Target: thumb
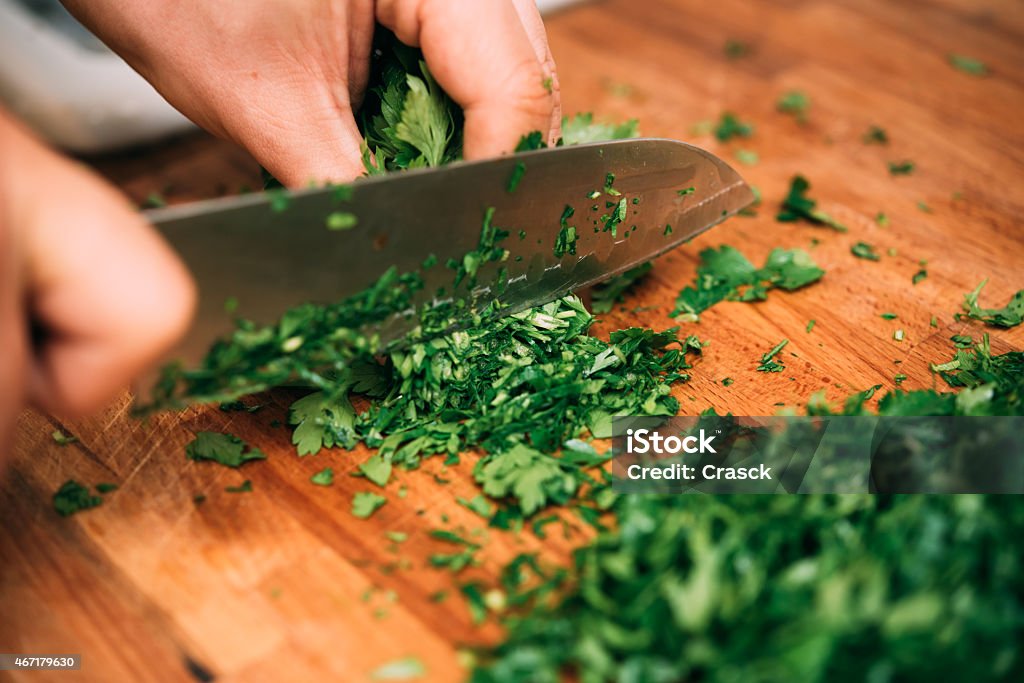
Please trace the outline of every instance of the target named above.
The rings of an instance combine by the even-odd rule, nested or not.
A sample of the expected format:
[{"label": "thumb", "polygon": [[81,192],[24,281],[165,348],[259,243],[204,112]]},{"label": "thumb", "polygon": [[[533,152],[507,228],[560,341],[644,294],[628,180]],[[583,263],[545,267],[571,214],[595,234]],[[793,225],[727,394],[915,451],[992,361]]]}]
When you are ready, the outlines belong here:
[{"label": "thumb", "polygon": [[[3,164],[9,171],[0,174],[0,192],[10,207],[11,226],[20,234],[24,300],[28,316],[41,332],[29,373],[29,400],[47,411],[76,414],[98,408],[169,350],[186,329],[193,311],[195,292],[189,276],[172,251],[118,193],[87,170],[58,156],[0,114],[0,127],[6,128]],[[9,173],[13,158],[18,160],[18,173]]]},{"label": "thumb", "polygon": [[442,87],[462,108],[465,115],[464,154],[467,159],[483,158],[511,152],[524,134],[539,130],[547,139],[551,132],[555,96],[545,85],[547,76],[512,0],[382,0],[378,5],[378,20],[404,42],[421,48],[433,76]]}]

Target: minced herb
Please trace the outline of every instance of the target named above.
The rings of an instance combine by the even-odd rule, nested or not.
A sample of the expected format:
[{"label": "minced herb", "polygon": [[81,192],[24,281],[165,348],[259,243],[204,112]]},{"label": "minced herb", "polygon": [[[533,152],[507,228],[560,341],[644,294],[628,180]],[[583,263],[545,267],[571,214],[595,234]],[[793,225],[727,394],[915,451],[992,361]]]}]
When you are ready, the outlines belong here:
[{"label": "minced herb", "polygon": [[978,320],[997,327],[1010,328],[1020,325],[1024,318],[1024,290],[1016,291],[1005,307],[998,309],[986,309],[979,307],[978,302],[979,296],[989,280],[985,279],[974,290],[964,296],[963,314],[957,314],[958,320],[961,316]]},{"label": "minced herb", "polygon": [[760,364],[756,370],[760,372],[771,372],[775,373],[780,372],[786,368],[780,360],[775,359],[785,346],[789,343],[789,339],[784,339],[763,355],[762,355]]},{"label": "minced herb", "polygon": [[723,246],[718,249],[706,249],[700,253],[701,261],[694,284],[683,289],[677,297],[675,309],[670,313],[673,317],[683,314],[695,316],[722,300],[757,301],[766,299],[768,290],[777,288],[792,291],[817,281],[825,274],[804,250],[796,249],[788,250],[777,248],[770,253],[763,267],[757,268],[739,251],[729,246]]},{"label": "minced herb", "polygon": [[66,517],[80,511],[101,505],[103,501],[101,497],[91,493],[88,488],[74,480],[68,480],[53,494],[53,507],[59,515]]},{"label": "minced herb", "polygon": [[185,447],[185,451],[188,458],[194,460],[208,460],[217,462],[228,467],[237,468],[248,461],[265,459],[266,455],[258,449],[249,447],[246,443],[234,435],[203,431],[196,433],[195,439]]},{"label": "minced herb", "polygon": [[808,112],[810,108],[810,99],[803,91],[789,91],[781,96],[776,103],[776,108],[783,113],[792,115],[798,122],[802,123],[806,122]]},{"label": "minced herb", "polygon": [[741,121],[732,112],[724,112],[714,130],[714,134],[718,140],[724,142],[732,139],[736,137],[744,138],[748,138],[754,133],[754,128],[752,124]]},{"label": "minced herb", "polygon": [[310,479],[311,483],[321,486],[332,486],[334,479],[334,472],[332,468],[327,467],[312,475]]},{"label": "minced herb", "polygon": [[247,479],[243,481],[240,485],[236,486],[229,486],[225,488],[225,491],[229,493],[243,493],[252,492],[253,488],[251,481]]},{"label": "minced herb", "polygon": [[862,137],[863,144],[875,144],[886,145],[890,142],[886,130],[876,125],[871,125],[867,130]]},{"label": "minced herb", "polygon": [[793,177],[788,195],[783,202],[781,211],[777,214],[776,219],[782,222],[790,222],[803,219],[813,223],[825,225],[841,232],[847,232],[847,227],[837,221],[828,214],[816,208],[817,202],[806,195],[810,187],[810,183],[802,176],[798,175]]},{"label": "minced herb", "polygon": [[986,64],[980,60],[966,55],[961,54],[951,53],[947,58],[949,63],[956,69],[968,74],[978,76],[984,76],[988,74],[989,70]]},{"label": "minced herb", "polygon": [[874,261],[880,261],[880,254],[876,253],[873,246],[864,242],[856,242],[851,248],[851,253],[855,256],[862,259]]},{"label": "minced herb", "polygon": [[61,447],[64,447],[70,444],[79,442],[76,436],[64,434],[60,429],[56,429],[51,432],[51,437],[56,444]]},{"label": "minced herb", "polygon": [[388,501],[385,497],[372,492],[358,492],[353,496],[352,507],[352,515],[361,519],[367,519],[382,506]]},{"label": "minced herb", "polygon": [[902,160],[904,161],[892,162],[888,162],[888,167],[890,174],[894,176],[899,175],[909,175],[913,173],[915,169],[915,162],[908,160]]}]

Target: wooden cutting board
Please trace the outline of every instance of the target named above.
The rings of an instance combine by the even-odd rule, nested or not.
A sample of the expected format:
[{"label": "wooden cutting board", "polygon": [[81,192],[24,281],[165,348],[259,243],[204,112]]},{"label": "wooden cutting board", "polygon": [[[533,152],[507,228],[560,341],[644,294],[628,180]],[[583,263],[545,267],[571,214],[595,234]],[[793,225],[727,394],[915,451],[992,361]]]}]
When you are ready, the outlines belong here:
[{"label": "wooden cutting board", "polygon": [[[739,247],[758,264],[773,246],[808,248],[827,274],[821,283],[796,293],[772,293],[764,304],[722,303],[685,329],[711,342],[690,381],[675,390],[687,414],[712,406],[738,414],[771,415],[782,405],[798,407],[820,389],[833,401],[876,383],[892,389],[897,372],[907,375],[905,389],[933,386],[927,363],[950,357],[949,335],[983,330],[952,320],[965,292],[990,277],[983,301],[999,306],[1024,285],[1024,126],[1024,6],[1016,0],[697,1],[617,0],[582,6],[548,18],[567,111],[592,110],[608,120],[638,117],[645,134],[687,139],[732,160],[739,147],[757,152],[760,163],[739,168],[766,198],[755,217],[737,217],[658,262],[651,277],[596,332],[632,325],[667,327],[674,297],[693,278],[699,250],[724,243]],[[369,680],[371,670],[403,656],[419,657],[433,682],[459,680],[459,646],[492,641],[500,635],[496,626],[474,627],[456,586],[469,580],[493,580],[505,561],[526,550],[562,564],[590,534],[570,517],[569,533],[550,532],[547,539],[482,530],[482,521],[454,501],[477,492],[470,476],[473,454],[451,469],[431,460],[418,471],[398,474],[387,490],[388,502],[370,521],[349,514],[352,493],[368,485],[348,475],[369,453],[361,450],[297,458],[284,423],[292,393],[282,391],[258,398],[266,406],[254,415],[199,408],[138,422],[128,417],[125,397],[92,419],[75,421],[25,411],[0,489],[0,652],[84,654],[81,673],[0,673],[5,681]],[[154,149],[90,161],[137,201],[156,191],[174,202],[258,188],[257,167],[243,152],[198,134]],[[196,430],[229,431],[266,451],[270,458],[237,471],[186,460],[183,450]],[[851,227],[848,234],[773,219],[795,173],[806,174],[823,209]],[[458,576],[425,567],[429,554],[447,549],[427,533],[441,527],[480,534],[483,564]],[[88,484],[111,480],[121,487],[99,508],[63,520],[52,511],[51,494],[69,477]],[[751,139],[725,145],[691,128],[730,109],[756,125]],[[804,90],[814,101],[805,125],[775,110],[777,97],[790,90]],[[761,354],[785,337],[787,372],[766,375],[754,371]],[[992,75],[976,78],[946,63],[953,51],[983,59]],[[995,352],[1024,347],[1024,329],[991,332]],[[849,247],[861,239],[879,247],[879,263],[853,258]],[[864,145],[861,138],[871,124],[887,129],[891,145]],[[332,488],[313,487],[308,477],[328,465],[339,474]],[[722,46],[731,38],[751,44],[749,57],[729,60]],[[913,175],[892,177],[886,163],[908,159],[917,163]],[[56,427],[80,439],[60,448],[49,435]],[[384,534],[395,529],[410,534],[397,553]],[[249,478],[254,492],[232,495],[223,489]],[[929,276],[915,287],[910,281],[924,259]],[[889,215],[890,228],[875,224],[877,212]],[[431,601],[437,590],[451,593],[444,603]],[[878,317],[886,310],[900,315],[894,322]]]}]

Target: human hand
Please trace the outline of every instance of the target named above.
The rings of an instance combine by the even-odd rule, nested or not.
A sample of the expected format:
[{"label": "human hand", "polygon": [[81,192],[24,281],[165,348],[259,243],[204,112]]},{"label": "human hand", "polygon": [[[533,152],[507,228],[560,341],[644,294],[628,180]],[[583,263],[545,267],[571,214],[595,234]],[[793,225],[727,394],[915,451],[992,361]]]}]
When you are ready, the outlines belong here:
[{"label": "human hand", "polygon": [[362,174],[360,137],[353,114],[365,94],[375,20],[393,31],[401,41],[421,48],[433,76],[465,113],[464,155],[468,160],[511,152],[524,134],[540,129],[552,143],[559,135],[561,117],[557,78],[541,20],[533,0],[181,0],[177,2],[132,2],[128,0],[64,0],[69,9],[118,52],[184,114],[211,132],[245,146],[264,167],[285,184],[296,188],[312,181],[348,181]]},{"label": "human hand", "polygon": [[48,150],[0,109],[0,449],[7,442],[18,410],[27,401],[49,412],[73,416],[99,407],[131,381],[139,372],[163,355],[184,331],[192,315],[195,293],[189,276],[174,254],[117,192],[86,169]]}]

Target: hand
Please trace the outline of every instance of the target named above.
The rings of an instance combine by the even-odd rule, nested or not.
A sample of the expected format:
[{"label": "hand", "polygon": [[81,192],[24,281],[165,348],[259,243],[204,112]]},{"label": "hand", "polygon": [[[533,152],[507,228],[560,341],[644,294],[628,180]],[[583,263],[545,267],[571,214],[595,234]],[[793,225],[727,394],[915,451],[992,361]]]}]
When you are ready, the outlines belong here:
[{"label": "hand", "polygon": [[64,0],[67,7],[142,74],[177,108],[205,129],[243,145],[276,177],[293,188],[314,181],[348,181],[362,174],[360,138],[353,115],[365,92],[375,20],[394,31],[401,41],[421,48],[434,78],[465,111],[465,158],[482,158],[512,151],[522,135],[540,129],[552,143],[558,137],[561,117],[555,69],[534,0],[179,0],[175,2],[133,2],[129,0]]},{"label": "hand", "polygon": [[[49,412],[72,415],[96,409],[128,384],[141,370],[162,356],[184,331],[191,317],[195,294],[187,272],[171,251],[117,192],[81,166],[64,159],[41,145],[0,109],[0,448],[8,440],[15,416],[23,403],[29,402]],[[36,336],[35,349],[31,348],[30,335]]]}]

